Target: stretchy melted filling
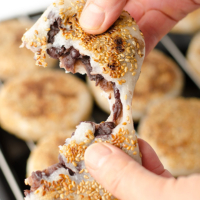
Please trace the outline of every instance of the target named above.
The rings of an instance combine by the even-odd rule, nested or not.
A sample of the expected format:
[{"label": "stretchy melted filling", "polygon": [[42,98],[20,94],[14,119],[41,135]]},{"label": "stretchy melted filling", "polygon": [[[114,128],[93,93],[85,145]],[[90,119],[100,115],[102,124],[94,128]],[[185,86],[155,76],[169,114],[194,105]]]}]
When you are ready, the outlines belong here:
[{"label": "stretchy melted filling", "polygon": [[[75,73],[75,64],[77,60],[81,60],[85,67],[87,74],[91,81],[95,81],[96,82],[96,86],[99,85],[105,92],[109,91],[114,90],[115,102],[112,109],[113,109],[113,121],[116,122],[121,115],[122,113],[122,103],[121,103],[119,90],[115,87],[115,84],[106,80],[105,80],[103,76],[99,74],[93,75],[91,73],[92,69],[89,56],[81,55],[78,50],[77,50],[72,47],[68,49],[66,49],[63,45],[61,48],[57,48],[53,47],[48,49],[47,52],[52,58],[56,59],[60,59],[61,63],[62,63],[61,67],[66,69],[68,71]],[[59,18],[58,17],[50,27],[50,31],[48,33],[49,38],[48,41],[49,43],[53,44],[55,35],[59,33],[61,26],[61,19]],[[53,13],[49,13],[49,18],[54,17]]]},{"label": "stretchy melted filling", "polygon": [[71,46],[68,50],[64,47],[58,48],[53,47],[49,49],[48,48],[47,52],[51,57],[56,59],[60,58],[62,65],[61,67],[65,68],[68,71],[75,73],[75,63],[77,60],[81,60],[85,67],[87,74],[90,79],[91,80],[96,82],[96,86],[100,85],[101,88],[105,91],[109,91],[114,90],[115,102],[115,103],[113,106],[113,120],[115,123],[122,113],[122,103],[121,103],[119,90],[116,88],[114,83],[110,82],[109,82],[101,75],[100,74],[94,75],[91,74],[92,68],[90,62],[90,58],[87,56],[82,56],[77,50],[72,47]]},{"label": "stretchy melted filling", "polygon": [[42,171],[37,171],[32,173],[30,177],[28,178],[29,182],[30,186],[31,184],[31,189],[29,190],[25,190],[24,192],[25,196],[26,196],[32,192],[33,192],[39,188],[41,184],[41,180],[43,179],[43,176],[49,177],[52,173],[61,168],[69,169],[68,170],[70,175],[73,176],[75,174],[70,168],[66,167],[64,163],[60,158],[59,156],[59,158],[60,162],[57,164],[53,165],[46,169]]}]

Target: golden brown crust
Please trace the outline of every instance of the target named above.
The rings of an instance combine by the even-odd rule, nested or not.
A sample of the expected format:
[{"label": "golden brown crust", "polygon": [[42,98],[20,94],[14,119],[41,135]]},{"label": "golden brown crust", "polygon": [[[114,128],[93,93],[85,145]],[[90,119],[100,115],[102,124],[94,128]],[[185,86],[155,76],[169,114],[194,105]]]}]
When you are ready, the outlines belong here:
[{"label": "golden brown crust", "polygon": [[69,74],[67,75],[61,71],[55,70],[40,70],[33,73],[20,76],[7,82],[2,89],[0,100],[0,107],[1,111],[0,116],[3,128],[21,138],[27,140],[37,140],[43,136],[43,135],[66,130],[70,128],[73,128],[81,122],[89,118],[92,108],[92,101],[91,96],[85,84],[74,76]]},{"label": "golden brown crust", "polygon": [[64,145],[66,139],[71,137],[71,134],[75,131],[73,130],[66,130],[65,132],[61,133],[56,133],[51,135],[45,136],[38,141],[37,145],[33,151],[31,153],[27,162],[27,176],[30,176],[33,171],[42,170],[59,162],[58,158],[59,152],[59,147],[60,145]]},{"label": "golden brown crust", "polygon": [[[141,159],[137,140],[133,126],[131,109],[127,110],[123,108],[132,101],[134,87],[139,75],[145,52],[143,36],[135,22],[128,13],[124,12],[121,15],[111,28],[103,34],[97,35],[87,35],[81,28],[78,22],[81,9],[84,5],[84,1],[69,0],[63,1],[58,0],[48,8],[38,22],[34,25],[30,31],[26,32],[23,38],[23,45],[32,50],[37,56],[44,55],[47,48],[52,48],[46,52],[55,57],[59,57],[61,62],[61,67],[65,67],[67,71],[85,73],[85,68],[71,69],[71,64],[65,61],[69,61],[67,55],[58,52],[54,54],[55,51],[60,49],[70,51],[74,49],[78,50],[79,54],[74,55],[75,58],[80,58],[86,66],[86,69],[92,80],[101,81],[107,85],[107,82],[114,82],[109,84],[114,90],[110,99],[110,107],[113,107],[112,115],[103,123],[99,125],[89,122],[82,122],[77,128],[72,138],[66,141],[66,144],[60,148],[60,153],[65,165],[73,171],[63,168],[57,170],[49,177],[41,176],[42,182],[38,183],[40,186],[36,191],[32,190],[30,194],[26,196],[26,199],[37,199],[41,197],[47,198],[52,191],[56,196],[52,198],[57,198],[82,199],[89,196],[92,199],[116,199],[94,180],[86,169],[84,161],[84,154],[87,147],[96,142],[108,142],[120,148],[137,162],[141,164]],[[39,58],[36,64],[46,66],[45,61]],[[33,180],[30,176],[25,182],[32,186]],[[56,33],[55,39],[47,37],[52,34]],[[52,23],[55,23],[56,32],[53,29]],[[64,193],[65,187],[70,193]],[[34,38],[36,32],[36,40]],[[48,40],[48,45],[45,44]],[[137,42],[134,37],[138,39]]]},{"label": "golden brown crust", "polygon": [[[58,27],[57,38],[57,42],[62,41],[61,37],[64,37],[66,41],[74,40],[74,43],[79,42],[78,46],[80,54],[88,55],[83,53],[84,52],[89,53],[92,60],[100,65],[102,69],[102,73],[108,75],[112,78],[119,79],[130,73],[134,77],[137,73],[137,67],[138,61],[144,57],[144,51],[145,47],[143,34],[138,28],[134,19],[125,11],[123,11],[115,23],[104,33],[96,35],[92,35],[84,32],[79,23],[79,20],[82,9],[76,9],[80,6],[83,8],[84,3],[76,0],[73,7],[63,7],[60,5],[54,5],[55,9],[59,9],[60,12],[58,16],[52,11],[48,10],[43,14],[43,18],[33,26],[31,30],[25,33],[23,37],[22,36],[23,45],[32,50],[35,54],[36,59],[36,64],[42,66],[48,66],[42,55],[46,55],[47,46],[53,44],[54,40],[49,37],[51,31],[51,27],[46,29],[41,29],[40,23],[46,24],[44,23],[49,23],[47,18],[55,19]],[[125,79],[119,80],[120,85],[124,83]],[[64,65],[61,58],[61,67],[65,68]],[[66,42],[65,47],[66,49],[70,48]],[[64,2],[64,4],[69,4],[69,2]],[[65,8],[67,12],[64,12]]]},{"label": "golden brown crust", "polygon": [[[26,28],[28,28],[32,26],[32,21],[27,21],[12,20],[8,21],[0,22],[0,28],[1,32],[0,37],[0,58],[1,62],[0,69],[0,79],[5,80],[9,78],[13,77],[17,75],[28,71],[32,71],[37,69],[41,69],[41,67],[37,67],[35,66],[35,62],[33,58],[33,54],[28,50],[24,48],[18,48],[21,44],[21,38]],[[47,62],[48,62],[50,67],[56,66],[55,65],[57,61],[53,59],[49,58],[48,57]]]},{"label": "golden brown crust", "polygon": [[200,117],[200,100],[195,98],[187,99],[181,98],[177,98],[177,99],[165,101],[159,104],[155,104],[148,109],[147,115],[142,121],[139,128],[139,133],[141,137],[145,140],[150,143],[157,153],[164,165],[172,174],[176,176],[181,175],[185,175],[189,174],[193,172],[200,172],[200,125],[199,121]]}]

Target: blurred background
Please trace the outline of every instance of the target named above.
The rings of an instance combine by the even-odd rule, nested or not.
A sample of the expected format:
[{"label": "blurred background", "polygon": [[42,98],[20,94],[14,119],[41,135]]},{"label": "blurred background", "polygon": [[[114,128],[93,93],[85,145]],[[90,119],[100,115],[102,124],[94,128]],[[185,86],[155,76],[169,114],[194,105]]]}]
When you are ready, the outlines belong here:
[{"label": "blurred background", "polygon": [[[58,146],[64,144],[65,139],[71,135],[75,128],[81,121],[88,120],[94,121],[98,123],[106,120],[109,114],[109,108],[106,100],[101,94],[99,89],[94,88],[94,84],[87,80],[86,76],[76,74],[72,76],[64,74],[63,70],[59,69],[59,62],[48,57],[49,69],[45,71],[40,67],[36,67],[33,57],[33,53],[26,49],[20,49],[21,38],[26,29],[31,27],[33,23],[37,20],[52,0],[34,1],[29,1],[19,0],[17,1],[6,1],[0,8],[0,122],[0,199],[5,200],[15,199],[19,200],[23,199],[23,190],[27,189],[24,183],[24,179],[33,171],[37,170],[41,170],[57,162],[58,162]],[[195,152],[200,153],[200,109],[200,14],[200,9],[189,15],[184,19],[167,35],[161,41],[145,60],[139,80],[135,90],[135,95],[133,101],[133,112],[134,124],[137,131],[138,127],[142,130],[146,123],[139,124],[150,115],[148,112],[152,105],[162,103],[166,99],[168,105],[173,104],[173,100],[179,98],[183,99],[184,103],[179,104],[190,109],[189,98],[195,98],[195,105],[194,110],[188,118],[187,111],[180,111],[180,106],[175,106],[168,114],[174,122],[178,116],[181,122],[174,123],[168,122],[174,127],[173,134],[168,135],[167,130],[163,133],[163,143],[165,150],[165,161],[167,158],[166,166],[175,177],[200,172],[200,157],[194,156]],[[183,163],[181,167],[175,164],[177,157],[171,157],[166,153],[172,146],[164,141],[167,138],[172,141],[178,137],[181,142],[173,153],[180,157],[179,162]],[[151,126],[151,140],[139,133],[139,137],[145,138],[156,150],[161,159],[163,159],[163,152],[157,144],[158,138],[158,134],[153,134],[154,130]],[[194,125],[192,124],[194,131],[189,133],[182,131],[181,125],[189,120],[190,125],[195,121]],[[181,161],[183,148],[189,157],[195,158],[186,164]],[[196,144],[192,143],[185,144],[184,141],[194,136]],[[77,83],[74,90],[71,83],[74,81]],[[181,114],[177,116],[172,114],[176,111]],[[191,151],[191,146],[197,147]],[[155,124],[155,131],[159,132]],[[161,109],[157,112],[162,113]],[[55,79],[55,73],[58,79]]]}]

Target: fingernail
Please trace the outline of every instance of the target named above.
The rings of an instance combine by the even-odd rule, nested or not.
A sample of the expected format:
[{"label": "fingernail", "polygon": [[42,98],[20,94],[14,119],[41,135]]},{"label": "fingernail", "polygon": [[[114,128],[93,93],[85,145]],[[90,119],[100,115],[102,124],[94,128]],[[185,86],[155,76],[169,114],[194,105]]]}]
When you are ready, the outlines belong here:
[{"label": "fingernail", "polygon": [[83,11],[81,15],[80,22],[80,23],[83,28],[90,29],[98,29],[103,23],[105,18],[105,14],[104,10],[95,4],[94,3],[90,3]]},{"label": "fingernail", "polygon": [[112,152],[107,146],[101,143],[97,143],[99,144],[94,144],[87,149],[85,155],[85,161],[86,167],[90,169],[95,170],[99,169],[103,164],[107,156],[111,154]]}]

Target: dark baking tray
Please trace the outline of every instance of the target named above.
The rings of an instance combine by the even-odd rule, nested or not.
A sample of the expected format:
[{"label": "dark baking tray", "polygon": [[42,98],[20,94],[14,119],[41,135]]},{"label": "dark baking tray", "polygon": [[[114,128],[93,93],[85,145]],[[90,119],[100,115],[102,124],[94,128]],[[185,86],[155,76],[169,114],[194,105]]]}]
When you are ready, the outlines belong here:
[{"label": "dark baking tray", "polygon": [[[30,150],[26,143],[12,135],[0,128],[0,149],[1,149],[14,177],[15,178],[21,192],[29,187],[24,185],[24,180],[26,176],[26,162],[30,153]],[[184,71],[185,77],[185,84],[182,96],[187,97],[200,97],[200,91],[197,86],[196,86],[188,75]],[[0,168],[0,200],[11,200],[16,199],[11,190],[5,178],[5,177]],[[169,34],[169,36],[183,54],[185,55],[186,51],[187,51],[188,45],[192,37],[191,35],[177,35]],[[95,104],[94,104],[92,116],[93,120],[98,123],[107,119],[108,115],[104,112]],[[161,50],[165,53],[171,57],[171,55],[163,45],[162,43],[159,43],[156,48]],[[85,76],[77,75],[81,79],[85,80]],[[136,129],[138,124],[135,124]]]}]

